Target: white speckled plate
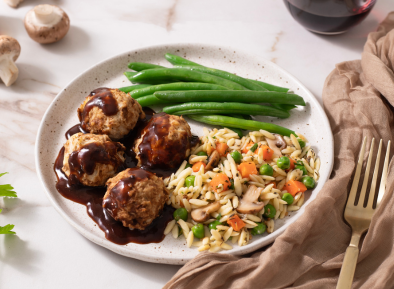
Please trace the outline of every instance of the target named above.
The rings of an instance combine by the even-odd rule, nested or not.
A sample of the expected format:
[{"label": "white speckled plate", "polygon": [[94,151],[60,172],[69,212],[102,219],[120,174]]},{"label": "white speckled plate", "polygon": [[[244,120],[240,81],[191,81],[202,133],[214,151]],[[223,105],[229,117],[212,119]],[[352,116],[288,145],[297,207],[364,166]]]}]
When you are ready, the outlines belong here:
[{"label": "white speckled plate", "polygon": [[[86,207],[64,198],[58,193],[55,187],[56,178],[53,169],[54,162],[61,147],[66,142],[64,134],[66,130],[78,122],[77,109],[89,92],[98,87],[120,87],[130,85],[123,73],[127,68],[127,64],[132,61],[147,62],[166,66],[170,66],[163,57],[166,52],[177,54],[207,66],[230,71],[245,77],[262,80],[277,85],[288,87],[304,98],[307,104],[305,108],[299,108],[293,111],[291,117],[285,120],[272,120],[277,124],[284,126],[304,134],[321,159],[320,179],[316,188],[308,194],[304,205],[300,210],[281,220],[277,220],[275,226],[276,230],[271,234],[264,234],[253,239],[247,246],[239,247],[235,245],[233,249],[225,252],[237,255],[249,253],[272,242],[292,223],[303,213],[305,208],[318,194],[323,185],[329,177],[333,163],[333,139],[328,120],[321,106],[311,93],[295,78],[272,62],[260,58],[231,48],[191,44],[178,44],[147,47],[124,53],[101,62],[75,78],[71,83],[60,92],[49,107],[43,118],[38,132],[36,144],[36,159],[37,171],[47,194],[50,200],[59,213],[79,232],[84,236],[95,243],[122,255],[154,263],[179,264],[184,264],[198,254],[196,248],[187,248],[183,237],[176,240],[170,234],[162,242],[143,245],[131,243],[123,246],[112,243],[105,238],[104,234],[86,213]],[[188,119],[194,134],[201,135],[202,125]],[[273,119],[260,117],[261,121],[270,121]]]}]

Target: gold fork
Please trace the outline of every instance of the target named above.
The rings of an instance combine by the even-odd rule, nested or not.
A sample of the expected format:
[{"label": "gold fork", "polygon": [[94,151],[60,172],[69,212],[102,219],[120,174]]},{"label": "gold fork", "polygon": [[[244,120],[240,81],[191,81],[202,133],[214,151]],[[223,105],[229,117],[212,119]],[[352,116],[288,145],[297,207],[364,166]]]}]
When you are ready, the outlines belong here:
[{"label": "gold fork", "polygon": [[[350,243],[346,251],[339,278],[336,289],[350,289],[352,284],[359,252],[358,246],[361,235],[369,228],[372,216],[375,210],[373,207],[381,153],[382,144],[382,140],[380,140],[379,147],[376,159],[374,171],[369,195],[366,194],[370,169],[374,146],[374,137],[372,140],[369,155],[367,162],[363,183],[360,193],[358,202],[355,204],[357,192],[366,144],[366,138],[364,138],[358,161],[356,170],[346,206],[344,215],[345,219],[352,229],[352,235]],[[388,167],[390,148],[390,142],[389,140],[386,153],[377,200],[376,206],[378,206],[384,194],[388,172]],[[367,200],[368,202],[364,209],[364,204]]]}]

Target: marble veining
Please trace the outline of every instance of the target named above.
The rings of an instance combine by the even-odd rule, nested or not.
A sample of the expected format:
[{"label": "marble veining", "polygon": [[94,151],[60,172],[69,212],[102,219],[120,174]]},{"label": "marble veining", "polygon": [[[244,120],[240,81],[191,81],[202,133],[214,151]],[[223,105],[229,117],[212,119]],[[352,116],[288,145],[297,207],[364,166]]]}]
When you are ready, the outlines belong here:
[{"label": "marble veining", "polygon": [[[59,5],[70,15],[71,27],[68,35],[60,42],[45,46],[36,43],[29,38],[24,29],[22,20],[29,9],[43,2],[38,0],[25,0],[18,9],[13,9],[0,1],[0,33],[14,37],[21,43],[22,51],[17,62],[20,72],[19,78],[13,86],[7,88],[0,82],[0,171],[10,173],[0,178],[0,183],[12,183],[20,198],[0,200],[0,208],[4,209],[0,216],[0,225],[11,223],[15,225],[16,236],[0,236],[0,288],[101,288],[110,286],[116,288],[130,288],[130,284],[137,288],[161,288],[180,267],[147,263],[120,256],[88,241],[78,233],[56,212],[45,195],[35,172],[34,148],[37,130],[41,119],[55,95],[73,79],[85,70],[103,60],[123,52],[145,46],[166,43],[195,43],[220,45],[249,52],[274,61],[297,78],[321,101],[321,93],[325,78],[339,62],[351,59],[359,59],[368,33],[374,30],[392,8],[392,0],[379,0],[371,13],[362,24],[343,35],[328,37],[319,36],[307,31],[292,19],[281,1],[252,0],[244,2],[229,0],[210,1],[168,0],[69,1],[49,0],[45,3]],[[265,76],[263,67],[260,78]],[[235,59],[228,57],[229,63]],[[66,267],[68,275],[63,274]],[[214,61],[209,65],[216,66]]]}]

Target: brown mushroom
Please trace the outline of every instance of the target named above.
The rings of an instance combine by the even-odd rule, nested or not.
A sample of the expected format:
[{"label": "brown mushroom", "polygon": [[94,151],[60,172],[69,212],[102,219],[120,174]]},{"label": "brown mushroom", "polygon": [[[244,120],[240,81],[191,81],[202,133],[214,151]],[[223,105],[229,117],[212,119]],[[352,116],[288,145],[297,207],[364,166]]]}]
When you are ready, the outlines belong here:
[{"label": "brown mushroom", "polygon": [[70,25],[70,21],[68,16],[62,9],[57,6],[45,4],[36,6],[26,14],[25,20],[24,22],[26,30],[30,37],[35,41],[42,44],[54,43],[62,39],[67,33],[69,29]]},{"label": "brown mushroom", "polygon": [[210,217],[210,214],[220,209],[220,203],[217,201],[215,202],[200,208],[192,210],[191,215],[192,219],[197,222],[203,222],[207,221]]},{"label": "brown mushroom", "polygon": [[9,36],[1,35],[0,38],[0,77],[6,86],[12,85],[16,80],[18,76],[19,71],[15,63],[20,54],[21,48],[19,42],[15,39]]},{"label": "brown mushroom", "polygon": [[281,135],[277,134],[274,134],[274,135],[276,139],[276,145],[280,150],[285,149],[287,145],[284,139]]},{"label": "brown mushroom", "polygon": [[274,134],[275,138],[274,140],[267,138],[266,139],[267,142],[269,146],[274,152],[276,155],[281,156],[282,156],[281,150],[286,148],[287,145],[285,141],[282,136],[278,135],[279,134]]},{"label": "brown mushroom", "polygon": [[209,158],[207,166],[205,168],[206,171],[211,170],[216,167],[217,167],[220,161],[220,157],[219,153],[215,150],[216,151],[213,151]]},{"label": "brown mushroom", "polygon": [[7,4],[11,7],[13,8],[17,8],[20,3],[24,1],[22,0],[4,0],[6,4]]},{"label": "brown mushroom", "polygon": [[237,212],[244,214],[254,214],[260,211],[264,208],[264,202],[260,202],[258,201],[260,194],[263,189],[264,188],[258,188],[254,185],[251,185],[246,192],[243,197],[240,201],[238,207],[236,208]]}]

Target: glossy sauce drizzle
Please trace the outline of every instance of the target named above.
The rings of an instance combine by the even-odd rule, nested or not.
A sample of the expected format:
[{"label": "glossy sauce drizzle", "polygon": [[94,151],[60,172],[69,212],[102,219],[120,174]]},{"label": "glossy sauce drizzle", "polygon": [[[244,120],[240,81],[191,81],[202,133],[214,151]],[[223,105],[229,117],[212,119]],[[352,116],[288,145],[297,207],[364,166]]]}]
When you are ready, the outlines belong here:
[{"label": "glossy sauce drizzle", "polygon": [[133,168],[128,170],[128,176],[120,180],[109,192],[109,196],[104,200],[103,207],[112,212],[112,215],[116,215],[119,208],[119,205],[122,206],[126,204],[129,198],[129,194],[130,188],[134,186],[135,182],[138,181],[151,178],[153,174],[147,171],[137,168]]},{"label": "glossy sauce drizzle", "polygon": [[[58,180],[56,184],[56,188],[63,197],[86,206],[88,214],[105,234],[105,237],[110,241],[117,244],[124,245],[131,242],[142,244],[151,243],[160,243],[164,238],[164,230],[168,222],[174,219],[172,215],[175,209],[170,206],[165,205],[160,216],[153,221],[145,230],[131,230],[123,226],[121,222],[114,220],[107,210],[102,207],[103,197],[106,191],[106,187],[93,187],[83,186],[79,184],[72,184],[62,170],[64,155],[64,147],[62,147],[56,160],[54,168]],[[133,149],[134,140],[140,135],[141,130],[145,127],[149,120],[153,116],[154,111],[148,108],[143,108],[147,118],[139,121],[133,131],[123,139],[119,141],[126,147],[126,156],[125,167],[133,168],[137,165]],[[80,132],[80,130],[77,125],[68,131],[67,136]],[[177,170],[176,169],[172,170],[163,170],[162,174],[169,175]]]},{"label": "glossy sauce drizzle", "polygon": [[110,89],[102,87],[104,88],[99,88],[92,91],[89,96],[91,96],[90,100],[87,102],[82,110],[78,109],[78,117],[81,122],[81,126],[83,130],[88,131],[86,122],[85,121],[89,114],[89,113],[93,107],[97,107],[101,109],[106,116],[115,115],[118,111],[118,107],[116,99],[114,98]]},{"label": "glossy sauce drizzle", "polygon": [[190,139],[185,132],[179,135],[183,138],[169,142],[167,136],[169,135],[171,127],[170,122],[170,116],[163,112],[154,115],[141,133],[144,133],[143,140],[138,147],[140,153],[139,155],[144,169],[150,170],[165,169],[165,170],[177,168],[182,162],[184,160],[187,149],[190,149]]},{"label": "glossy sauce drizzle", "polygon": [[68,162],[69,163],[70,173],[69,179],[71,184],[78,184],[83,174],[85,173],[89,175],[93,174],[96,164],[96,163],[105,164],[111,164],[116,171],[121,167],[123,163],[119,157],[117,156],[117,152],[123,150],[122,146],[116,142],[106,142],[102,144],[94,142],[95,143],[89,143],[83,146],[79,151],[75,151],[70,154]]}]

